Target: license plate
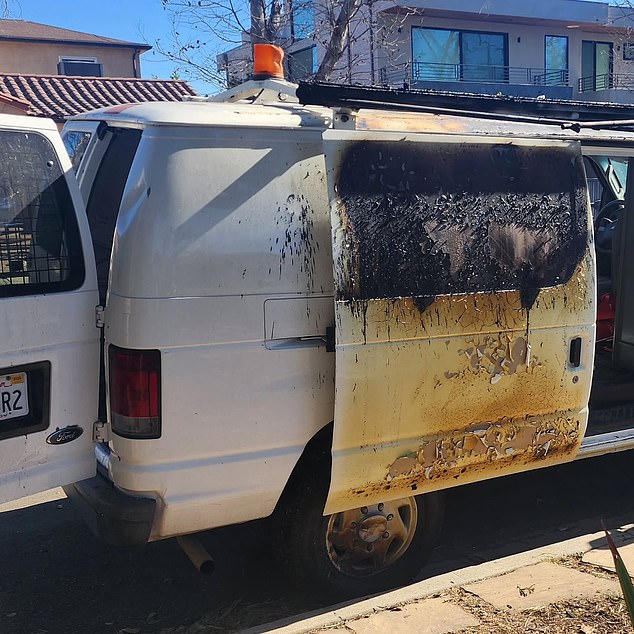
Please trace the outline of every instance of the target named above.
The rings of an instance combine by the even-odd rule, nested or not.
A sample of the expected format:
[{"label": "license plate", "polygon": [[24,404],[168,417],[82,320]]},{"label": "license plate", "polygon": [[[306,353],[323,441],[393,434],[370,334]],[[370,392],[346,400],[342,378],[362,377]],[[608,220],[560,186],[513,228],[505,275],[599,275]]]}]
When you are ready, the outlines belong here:
[{"label": "license plate", "polygon": [[7,375],[0,375],[0,420],[16,418],[24,416],[29,413],[29,408],[27,386],[27,376],[26,371]]}]

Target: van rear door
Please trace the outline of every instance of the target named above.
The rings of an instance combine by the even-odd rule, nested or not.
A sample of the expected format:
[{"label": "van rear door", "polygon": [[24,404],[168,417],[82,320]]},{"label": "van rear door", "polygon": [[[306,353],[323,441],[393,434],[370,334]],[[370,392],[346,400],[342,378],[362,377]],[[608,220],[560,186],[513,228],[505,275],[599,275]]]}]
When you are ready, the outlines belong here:
[{"label": "van rear door", "polygon": [[594,353],[595,271],[588,198],[580,149],[577,143],[450,135],[328,129],[324,134],[331,205],[336,310],[336,389],[332,476],[326,514],[569,460],[575,456],[585,432]]},{"label": "van rear door", "polygon": [[0,342],[0,502],[6,501],[94,476],[95,464],[92,426],[97,417],[99,353],[99,331],[95,323],[95,308],[98,302],[95,268],[88,227],[80,194],[72,174],[70,161],[54,124],[50,121],[2,115],[0,120],[0,322],[3,332]]}]

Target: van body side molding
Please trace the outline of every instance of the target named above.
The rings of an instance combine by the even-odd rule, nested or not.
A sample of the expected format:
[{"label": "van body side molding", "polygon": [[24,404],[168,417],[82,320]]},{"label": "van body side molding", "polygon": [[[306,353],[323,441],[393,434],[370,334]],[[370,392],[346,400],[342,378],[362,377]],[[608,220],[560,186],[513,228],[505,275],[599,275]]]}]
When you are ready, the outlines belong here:
[{"label": "van body side molding", "polygon": [[603,455],[608,453],[612,453],[634,449],[634,428],[632,428],[588,437],[584,438],[578,453],[576,459],[588,458]]}]

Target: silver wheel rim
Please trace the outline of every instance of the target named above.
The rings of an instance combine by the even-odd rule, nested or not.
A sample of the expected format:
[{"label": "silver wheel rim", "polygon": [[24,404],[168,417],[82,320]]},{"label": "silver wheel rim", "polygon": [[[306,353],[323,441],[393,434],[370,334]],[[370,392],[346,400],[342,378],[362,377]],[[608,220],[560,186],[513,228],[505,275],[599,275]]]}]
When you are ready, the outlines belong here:
[{"label": "silver wheel rim", "polygon": [[329,558],[336,569],[343,574],[355,577],[365,577],[380,573],[400,559],[408,549],[416,532],[418,517],[416,499],[411,497],[345,511],[331,515],[328,521],[326,535],[326,545]]}]

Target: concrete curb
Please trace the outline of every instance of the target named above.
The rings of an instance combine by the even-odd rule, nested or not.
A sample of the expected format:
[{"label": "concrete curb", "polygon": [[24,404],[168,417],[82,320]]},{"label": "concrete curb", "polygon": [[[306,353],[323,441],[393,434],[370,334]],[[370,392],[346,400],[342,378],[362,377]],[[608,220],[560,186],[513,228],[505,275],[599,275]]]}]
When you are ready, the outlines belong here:
[{"label": "concrete curb", "polygon": [[[318,610],[247,629],[242,634],[258,634],[274,631],[279,634],[304,634],[320,629],[341,625],[348,621],[380,611],[392,606],[410,603],[452,588],[474,583],[488,578],[500,576],[526,566],[532,565],[548,559],[556,559],[586,552],[593,549],[604,537],[603,532],[596,532],[509,556],[447,573],[421,581],[400,589],[352,603],[343,603],[326,612]],[[633,525],[629,524],[611,531],[617,544],[627,538],[624,533],[631,530]]]}]

